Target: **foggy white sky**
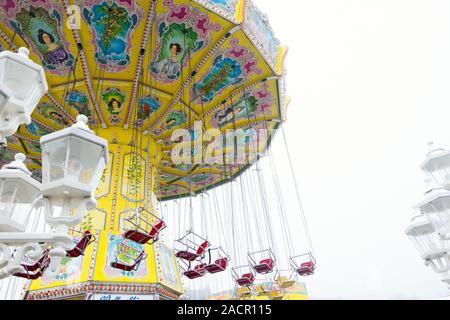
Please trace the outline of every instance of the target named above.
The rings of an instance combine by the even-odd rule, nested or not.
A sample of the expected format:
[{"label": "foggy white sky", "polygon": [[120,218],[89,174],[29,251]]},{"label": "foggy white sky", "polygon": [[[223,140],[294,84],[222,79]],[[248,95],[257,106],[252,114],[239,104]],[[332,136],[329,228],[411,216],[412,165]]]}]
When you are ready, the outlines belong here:
[{"label": "foggy white sky", "polygon": [[443,147],[450,147],[449,123],[450,115],[450,2],[443,0],[253,0],[267,14],[278,38],[291,47],[287,60],[287,90],[292,99],[285,128],[295,162],[304,205],[307,214],[319,264],[317,274],[306,281],[312,298],[434,298],[448,296],[448,291],[438,275],[424,265],[404,232],[412,215],[412,206],[421,200],[424,189],[423,174],[418,167],[424,158],[427,141],[432,140]]}]

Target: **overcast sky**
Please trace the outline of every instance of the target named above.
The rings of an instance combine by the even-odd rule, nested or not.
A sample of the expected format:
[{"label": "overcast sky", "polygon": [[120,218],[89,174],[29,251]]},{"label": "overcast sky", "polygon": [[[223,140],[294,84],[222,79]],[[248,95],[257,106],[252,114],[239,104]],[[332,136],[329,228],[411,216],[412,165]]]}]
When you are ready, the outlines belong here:
[{"label": "overcast sky", "polygon": [[450,115],[450,2],[445,0],[253,0],[261,9],[266,12],[278,38],[291,48],[287,60],[287,90],[292,99],[285,128],[294,158],[305,210],[308,216],[318,261],[317,274],[306,281],[312,298],[436,298],[448,296],[448,289],[430,268],[426,268],[404,232],[413,214],[412,207],[422,199],[424,190],[423,175],[419,168],[427,150],[426,143],[431,140],[443,147],[450,147],[449,123]]}]

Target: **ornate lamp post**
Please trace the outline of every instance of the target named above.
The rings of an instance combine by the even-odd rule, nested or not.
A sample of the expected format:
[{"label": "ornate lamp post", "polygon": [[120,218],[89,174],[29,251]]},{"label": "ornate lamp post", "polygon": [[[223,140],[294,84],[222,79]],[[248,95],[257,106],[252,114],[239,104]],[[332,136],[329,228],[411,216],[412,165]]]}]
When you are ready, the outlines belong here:
[{"label": "ornate lamp post", "polygon": [[35,199],[39,196],[41,184],[31,177],[31,173],[24,164],[25,156],[19,152],[15,157],[15,161],[2,167],[0,171],[0,232],[25,232],[26,227],[28,220],[28,216],[31,210],[31,206]]},{"label": "ornate lamp post", "polygon": [[439,148],[435,146],[433,142],[428,143],[429,151],[427,154],[426,158],[421,167],[421,168],[435,183],[444,188],[450,188],[450,151]]},{"label": "ornate lamp post", "polygon": [[[87,207],[96,208],[94,193],[97,188],[108,160],[108,144],[106,140],[93,134],[87,125],[88,120],[86,116],[79,115],[75,124],[68,128],[42,137],[40,141],[42,149],[42,197],[36,204],[44,207],[46,222],[54,228],[56,232],[67,234],[71,226],[78,225],[82,220]],[[66,249],[63,242],[57,244],[49,253],[52,260],[51,268],[54,269],[59,265],[59,261],[66,255]],[[71,213],[76,210],[75,214]]]},{"label": "ornate lamp post", "polygon": [[[447,239],[450,235],[450,192],[440,186],[436,186],[430,185],[430,190],[426,194],[426,198],[420,203],[416,207],[422,214],[426,216],[428,220],[433,226],[436,231],[443,239]],[[428,181],[429,183],[432,181]]]},{"label": "ornate lamp post", "polygon": [[[41,184],[33,179],[30,174],[24,163],[25,157],[23,154],[17,154],[13,162],[3,167],[0,171],[0,280],[16,273],[25,273],[26,271],[22,265],[25,255],[35,260],[42,255],[44,251],[44,247],[59,242],[63,243],[69,247],[73,241],[68,234],[48,233],[27,233],[26,228],[30,212],[33,207],[40,192]],[[13,256],[12,247],[18,247],[17,251]]]},{"label": "ornate lamp post", "polygon": [[31,114],[42,97],[48,90],[48,86],[46,80],[44,70],[41,66],[33,62],[29,57],[29,50],[26,48],[20,48],[17,53],[9,51],[4,51],[0,52],[0,144],[6,145],[6,137],[13,135],[17,130],[18,126],[24,123],[28,125],[31,121]]},{"label": "ornate lamp post", "polygon": [[411,224],[405,232],[410,238],[427,266],[430,265],[435,272],[442,273],[450,270],[450,263],[449,256],[450,246],[449,242],[441,237],[436,231],[434,227],[422,214],[421,216],[414,218]]},{"label": "ornate lamp post", "polygon": [[[42,152],[42,171],[43,181],[42,185],[32,180],[23,162],[25,156],[18,154],[14,162],[4,167],[0,172],[0,185],[4,191],[0,191],[0,200],[5,199],[0,204],[0,269],[0,280],[10,275],[25,272],[22,262],[25,256],[36,258],[43,254],[44,250],[49,249],[48,254],[50,258],[50,269],[56,270],[62,259],[73,244],[72,238],[69,234],[69,228],[81,223],[86,207],[96,207],[94,194],[108,160],[108,148],[107,141],[94,135],[87,125],[87,117],[79,115],[75,124],[70,127],[48,135],[41,138]],[[26,222],[20,222],[13,215],[16,203],[23,203],[32,204],[35,209],[40,207],[44,209],[46,223],[54,228],[51,233],[25,233]],[[21,246],[12,259],[11,246]],[[35,198],[40,190],[41,198]]]}]

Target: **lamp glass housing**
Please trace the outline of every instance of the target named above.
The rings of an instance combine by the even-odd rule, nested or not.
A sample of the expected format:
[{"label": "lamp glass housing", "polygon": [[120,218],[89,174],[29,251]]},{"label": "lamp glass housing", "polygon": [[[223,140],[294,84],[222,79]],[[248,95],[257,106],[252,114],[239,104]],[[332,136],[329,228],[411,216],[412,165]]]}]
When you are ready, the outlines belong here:
[{"label": "lamp glass housing", "polygon": [[80,127],[79,122],[71,127],[62,130],[48,135],[41,138],[42,156],[42,192],[44,196],[56,198],[68,197],[75,198],[82,198],[91,196],[93,192],[97,189],[99,183],[107,162],[107,141]]},{"label": "lamp glass housing", "polygon": [[41,98],[47,92],[48,88],[43,68],[28,58],[29,51],[25,48],[20,48],[18,53],[7,51],[0,52],[0,88],[3,98],[0,97],[0,113],[5,111],[9,114],[16,112],[23,112],[30,115]]}]

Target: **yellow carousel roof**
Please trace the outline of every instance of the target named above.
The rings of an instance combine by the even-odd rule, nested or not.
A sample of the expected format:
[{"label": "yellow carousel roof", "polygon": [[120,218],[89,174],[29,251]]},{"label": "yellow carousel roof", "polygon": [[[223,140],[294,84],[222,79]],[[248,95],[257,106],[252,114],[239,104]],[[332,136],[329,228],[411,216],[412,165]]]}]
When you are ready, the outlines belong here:
[{"label": "yellow carousel roof", "polygon": [[[165,199],[189,194],[189,188],[196,192],[218,185],[248,167],[235,165],[229,167],[204,165],[189,166],[172,164],[169,153],[174,144],[171,140],[172,131],[179,128],[192,128],[194,121],[202,121],[205,128],[217,128],[224,132],[228,129],[266,128],[271,133],[285,118],[285,105],[283,75],[283,60],[286,51],[275,37],[266,17],[248,0],[51,0],[1,0],[0,5],[0,49],[15,50],[22,45],[30,48],[32,59],[44,66],[50,90],[40,102],[33,115],[33,123],[20,128],[16,135],[9,139],[7,151],[1,154],[0,162],[9,162],[17,151],[27,153],[29,167],[36,178],[40,177],[41,158],[39,140],[40,136],[58,130],[74,122],[78,113],[88,115],[92,127],[122,127],[149,135],[162,146],[163,153],[160,167],[159,197]],[[265,144],[270,141],[270,133]]]}]

